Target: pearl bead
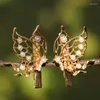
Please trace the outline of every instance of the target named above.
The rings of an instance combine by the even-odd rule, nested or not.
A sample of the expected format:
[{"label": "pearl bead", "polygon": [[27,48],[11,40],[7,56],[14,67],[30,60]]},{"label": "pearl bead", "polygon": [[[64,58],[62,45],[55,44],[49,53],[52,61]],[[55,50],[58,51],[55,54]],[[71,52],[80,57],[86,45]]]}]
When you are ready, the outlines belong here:
[{"label": "pearl bead", "polygon": [[21,64],[20,66],[20,70],[23,70],[21,71],[25,70],[25,65]]},{"label": "pearl bead", "polygon": [[41,62],[44,63],[48,60],[47,59],[46,56],[42,56],[41,58]]},{"label": "pearl bead", "polygon": [[73,70],[72,66],[71,65],[67,67],[68,71],[72,72]]},{"label": "pearl bead", "polygon": [[32,71],[33,71],[33,67],[30,67],[29,70]]},{"label": "pearl bead", "polygon": [[23,47],[22,45],[18,45],[17,49],[20,51],[24,48]]},{"label": "pearl bead", "polygon": [[76,60],[76,56],[74,55],[70,55],[71,60]]},{"label": "pearl bead", "polygon": [[68,42],[67,41],[67,37],[64,35],[60,35],[60,39],[62,43]]},{"label": "pearl bead", "polygon": [[76,66],[77,69],[81,69],[81,64],[79,63],[77,63]]},{"label": "pearl bead", "polygon": [[86,69],[87,65],[83,65],[82,68],[83,70]]},{"label": "pearl bead", "polygon": [[61,56],[56,56],[54,59],[57,63],[61,62],[60,57]]},{"label": "pearl bead", "polygon": [[79,38],[79,42],[82,42],[80,43],[84,42],[84,38],[80,36]]},{"label": "pearl bead", "polygon": [[35,40],[36,42],[40,42],[41,40],[41,36],[35,36]]},{"label": "pearl bead", "polygon": [[32,57],[30,56],[26,56],[26,60],[29,61],[31,61]]},{"label": "pearl bead", "polygon": [[77,56],[81,56],[82,54],[80,50],[78,50],[77,52],[76,50],[76,54]]},{"label": "pearl bead", "polygon": [[25,74],[25,77],[29,77],[29,74]]},{"label": "pearl bead", "polygon": [[60,63],[60,67],[61,71],[64,71],[64,67],[62,63]]},{"label": "pearl bead", "polygon": [[79,44],[78,47],[81,51],[84,47],[83,44]]},{"label": "pearl bead", "polygon": [[22,38],[18,37],[17,41],[19,44],[23,42]]},{"label": "pearl bead", "polygon": [[65,66],[67,66],[67,62],[65,60],[63,64]]},{"label": "pearl bead", "polygon": [[25,57],[25,52],[20,52],[20,56],[22,57]]},{"label": "pearl bead", "polygon": [[16,71],[19,72],[21,70],[18,68],[16,68]]}]

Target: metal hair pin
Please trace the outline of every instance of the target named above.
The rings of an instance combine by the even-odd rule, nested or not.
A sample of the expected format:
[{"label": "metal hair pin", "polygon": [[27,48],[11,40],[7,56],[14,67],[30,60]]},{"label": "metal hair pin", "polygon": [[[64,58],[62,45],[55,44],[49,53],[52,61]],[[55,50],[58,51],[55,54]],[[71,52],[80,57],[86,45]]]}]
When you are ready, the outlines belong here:
[{"label": "metal hair pin", "polygon": [[84,55],[87,47],[87,43],[86,41],[88,36],[87,34],[86,27],[83,27],[83,29],[82,33],[78,36],[72,38],[71,39],[68,35],[66,31],[66,30],[62,24],[61,26],[61,30],[59,34],[54,43],[54,54],[55,52],[54,62],[59,64],[60,69],[65,72],[68,71],[66,72],[73,74],[71,75],[75,76],[79,73],[81,72],[86,73],[86,71],[83,71],[86,69],[86,65],[82,65],[80,62],[80,58]]},{"label": "metal hair pin", "polygon": [[12,36],[13,42],[14,40],[13,48],[18,57],[21,59],[21,63],[20,66],[13,66],[13,69],[18,72],[20,72],[14,75],[16,76],[21,76],[28,77],[32,72],[34,77],[35,83],[35,88],[40,88],[42,87],[41,72],[41,68],[43,64],[47,62],[46,54],[47,52],[47,43],[45,39],[40,33],[40,26],[38,25],[37,24],[36,28],[33,33],[31,37],[29,38],[24,37],[24,36],[18,34],[16,28],[17,27],[14,27]]}]

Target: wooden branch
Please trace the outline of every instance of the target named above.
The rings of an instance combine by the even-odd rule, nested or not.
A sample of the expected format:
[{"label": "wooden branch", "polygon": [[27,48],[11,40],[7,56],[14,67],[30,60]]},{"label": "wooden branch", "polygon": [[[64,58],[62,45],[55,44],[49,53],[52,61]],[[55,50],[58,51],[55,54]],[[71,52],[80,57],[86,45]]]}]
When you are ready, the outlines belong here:
[{"label": "wooden branch", "polygon": [[98,59],[94,59],[82,60],[81,61],[82,64],[86,64],[88,66],[96,65],[100,65],[100,58],[96,58]]},{"label": "wooden branch", "polygon": [[15,66],[19,66],[20,64],[20,62],[12,62],[4,61],[0,60],[0,67],[8,67]]},{"label": "wooden branch", "polygon": [[[94,59],[82,60],[79,62],[82,64],[86,64],[88,66],[96,65],[100,65],[100,58],[96,58],[98,59]],[[4,61],[0,60],[0,67],[6,67],[19,66],[20,64],[20,62],[12,62]],[[49,62],[42,66],[45,67],[59,67],[57,64],[53,63],[53,61]]]}]

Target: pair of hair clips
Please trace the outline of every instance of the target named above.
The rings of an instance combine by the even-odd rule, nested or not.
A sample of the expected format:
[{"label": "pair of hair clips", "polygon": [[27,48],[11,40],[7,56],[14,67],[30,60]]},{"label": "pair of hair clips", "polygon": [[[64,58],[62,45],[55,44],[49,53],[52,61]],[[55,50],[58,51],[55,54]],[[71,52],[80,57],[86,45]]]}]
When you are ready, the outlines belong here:
[{"label": "pair of hair clips", "polygon": [[[29,38],[27,38],[23,36],[18,34],[16,28],[13,29],[13,33],[12,38],[14,42],[13,47],[14,50],[17,55],[21,60],[21,62],[19,66],[13,66],[13,69],[18,72],[16,75],[17,76],[21,76],[28,77],[31,73],[40,72],[41,72],[41,69],[44,64],[47,63],[48,58],[46,57],[47,49],[47,42],[45,38],[40,34],[40,26],[38,25],[37,24],[36,28],[32,34],[33,35]],[[61,30],[58,36],[54,42],[53,50],[55,55],[53,61],[54,63],[58,64],[62,72],[63,71],[65,70],[69,72],[74,76],[81,72],[87,72],[83,70],[87,69],[86,68],[86,66],[81,64],[80,62],[80,58],[83,56],[85,52],[87,47],[87,42],[86,42],[88,35],[87,37],[86,27],[83,27],[83,30],[81,34],[80,35],[73,38],[70,38],[67,33],[66,30],[62,24],[61,26]],[[34,77],[36,77],[35,75]],[[39,78],[38,76],[37,78]]]}]

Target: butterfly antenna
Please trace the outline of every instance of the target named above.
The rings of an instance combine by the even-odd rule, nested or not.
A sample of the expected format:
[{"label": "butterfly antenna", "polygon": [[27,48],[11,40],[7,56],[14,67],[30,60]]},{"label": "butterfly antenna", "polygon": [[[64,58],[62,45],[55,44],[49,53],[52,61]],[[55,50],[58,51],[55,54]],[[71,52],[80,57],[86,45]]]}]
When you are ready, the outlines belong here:
[{"label": "butterfly antenna", "polygon": [[83,28],[83,32],[87,32],[87,29],[85,25]]},{"label": "butterfly antenna", "polygon": [[64,26],[62,24],[61,26],[61,30],[65,30]]},{"label": "butterfly antenna", "polygon": [[40,29],[40,25],[37,25],[32,35],[36,34]]}]

